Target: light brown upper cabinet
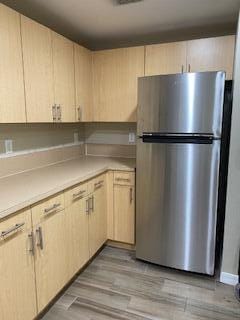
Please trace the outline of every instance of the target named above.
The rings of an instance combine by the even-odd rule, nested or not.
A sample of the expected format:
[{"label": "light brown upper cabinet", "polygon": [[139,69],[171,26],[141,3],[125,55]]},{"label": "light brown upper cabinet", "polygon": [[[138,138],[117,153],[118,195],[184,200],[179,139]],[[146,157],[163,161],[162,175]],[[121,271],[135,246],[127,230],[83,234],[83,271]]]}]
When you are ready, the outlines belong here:
[{"label": "light brown upper cabinet", "polygon": [[85,48],[74,43],[74,52],[75,74],[76,101],[76,117],[77,121],[85,121],[85,122],[93,120],[93,106],[92,77],[92,52]]},{"label": "light brown upper cabinet", "polygon": [[57,106],[57,117],[59,121],[66,122],[76,122],[75,101],[75,88],[74,65],[74,49],[73,42],[62,36],[52,31],[53,62],[54,86],[54,90],[55,102]]},{"label": "light brown upper cabinet", "polygon": [[161,74],[173,74],[177,73],[186,72],[186,62],[187,42],[183,41],[181,42],[168,43],[162,44],[150,45],[146,46],[146,50],[145,55],[146,55],[145,70],[145,76],[149,76]]},{"label": "light brown upper cabinet", "polygon": [[221,37],[211,38],[197,40],[187,41],[187,57],[188,71],[194,72],[197,71],[226,71],[226,79],[232,79],[233,69],[234,52],[235,42],[235,36],[225,36]]},{"label": "light brown upper cabinet", "polygon": [[29,122],[53,122],[53,117],[52,110],[54,103],[53,78],[53,66],[52,45],[51,30],[40,24],[24,16],[21,16],[22,39],[25,83],[26,100],[27,120]]},{"label": "light brown upper cabinet", "polygon": [[20,14],[9,8],[1,4],[0,5],[0,123],[7,123],[26,122],[25,103],[24,90],[23,69],[20,24]]},{"label": "light brown upper cabinet", "polygon": [[134,47],[130,48],[117,49],[100,51],[93,53],[93,90],[94,112],[94,121],[104,121],[108,122],[112,121],[127,122],[136,121],[137,95],[137,83],[138,77],[144,76],[144,47]]},{"label": "light brown upper cabinet", "polygon": [[146,46],[145,59],[145,75],[147,76],[161,74],[169,74],[185,72],[219,71],[226,71],[227,79],[232,79],[234,54],[235,40],[235,36],[224,36],[221,37],[202,39],[183,42],[179,42],[164,44]]}]

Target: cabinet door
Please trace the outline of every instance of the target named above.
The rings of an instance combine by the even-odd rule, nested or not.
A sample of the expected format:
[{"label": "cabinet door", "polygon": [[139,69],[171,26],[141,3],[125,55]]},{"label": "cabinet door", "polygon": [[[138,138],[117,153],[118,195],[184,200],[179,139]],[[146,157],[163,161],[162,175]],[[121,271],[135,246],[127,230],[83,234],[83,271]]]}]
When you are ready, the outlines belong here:
[{"label": "cabinet door", "polygon": [[52,31],[53,60],[54,72],[54,85],[55,103],[61,107],[61,122],[75,122],[76,118],[75,113],[75,90],[74,67],[74,55],[73,42],[58,34]]},{"label": "cabinet door", "polygon": [[137,87],[138,77],[144,76],[144,47],[133,47],[129,48],[99,51],[93,53],[93,79],[94,88],[93,86],[94,98],[93,96],[94,104],[94,121],[111,121],[122,122],[120,121],[129,122],[136,121],[137,97]]},{"label": "cabinet door", "polygon": [[88,197],[84,196],[87,192],[87,185],[85,184],[65,192],[66,214],[66,224],[68,241],[68,264],[69,279],[71,279],[74,275],[89,259],[88,227],[88,214],[87,210],[88,202]]},{"label": "cabinet door", "polygon": [[74,44],[74,52],[75,72],[75,76],[76,98],[76,113],[77,121],[93,121],[93,107],[92,76],[92,52],[76,44]]},{"label": "cabinet door", "polygon": [[7,123],[26,122],[25,103],[24,90],[23,69],[20,28],[20,14],[5,6],[0,3],[0,123]]},{"label": "cabinet door", "polygon": [[48,211],[50,208],[48,202],[46,204],[46,210],[43,217],[42,214],[43,204],[34,206],[32,210],[33,219],[35,215],[41,217],[41,223],[33,226],[34,230],[36,242],[35,265],[36,278],[37,296],[38,310],[39,312],[52,300],[68,281],[68,251],[66,229],[66,218],[64,209],[60,211],[56,210]]},{"label": "cabinet door", "polygon": [[186,71],[186,58],[187,42],[175,42],[173,43],[160,44],[154,45],[150,45],[146,46],[145,55],[145,74],[146,76],[170,74],[174,74],[184,72]]},{"label": "cabinet door", "polygon": [[114,240],[131,244],[135,244],[135,191],[133,186],[121,185],[114,185]]},{"label": "cabinet door", "polygon": [[[27,210],[12,217],[0,223],[0,281],[1,285],[0,300],[0,319],[5,320],[32,320],[37,315],[36,306],[36,295],[34,267],[34,260],[32,252],[30,251],[32,247],[32,240],[31,235],[32,231],[31,226],[31,212]],[[4,237],[3,232],[8,232]]]},{"label": "cabinet door", "polygon": [[53,77],[52,43],[51,34],[51,30],[44,26],[24,16],[21,16],[22,39],[25,83],[26,99],[27,121],[30,122],[53,122],[52,108],[54,104]]},{"label": "cabinet door", "polygon": [[226,79],[232,79],[233,67],[234,56],[235,40],[235,36],[224,36],[222,37],[210,38],[197,40],[187,41],[187,57],[188,71],[194,72],[209,71],[226,71]]},{"label": "cabinet door", "polygon": [[89,241],[90,257],[92,257],[97,251],[105,242],[107,239],[107,206],[106,183],[106,178],[104,174],[98,178],[94,179],[92,183],[93,185],[94,191],[92,195],[89,199]]}]

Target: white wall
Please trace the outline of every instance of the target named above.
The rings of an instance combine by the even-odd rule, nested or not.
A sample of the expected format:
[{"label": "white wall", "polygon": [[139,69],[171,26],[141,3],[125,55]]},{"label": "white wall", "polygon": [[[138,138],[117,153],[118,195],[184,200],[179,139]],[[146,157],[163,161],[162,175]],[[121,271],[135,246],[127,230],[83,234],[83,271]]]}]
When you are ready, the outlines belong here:
[{"label": "white wall", "polygon": [[227,279],[230,279],[223,282],[232,282],[237,281],[238,264],[238,260],[240,245],[240,27],[238,24],[237,40],[235,58],[234,85],[233,106],[231,135],[229,165],[229,171],[227,192],[226,215],[224,240],[223,257],[222,268],[222,280]]}]

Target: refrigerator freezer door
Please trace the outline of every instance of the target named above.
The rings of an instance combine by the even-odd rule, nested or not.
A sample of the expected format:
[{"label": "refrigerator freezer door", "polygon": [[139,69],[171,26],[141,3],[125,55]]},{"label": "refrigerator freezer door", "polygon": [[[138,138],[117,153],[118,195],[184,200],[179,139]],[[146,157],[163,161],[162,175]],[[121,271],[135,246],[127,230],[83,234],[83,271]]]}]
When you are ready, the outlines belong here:
[{"label": "refrigerator freezer door", "polygon": [[203,72],[201,73],[188,73],[172,75],[145,77],[139,78],[138,87],[138,123],[137,130],[139,135],[145,132],[182,133],[198,133],[213,134],[216,138],[221,136],[223,101],[224,96],[225,72]]},{"label": "refrigerator freezer door", "polygon": [[153,143],[144,143],[139,139],[137,147],[137,205],[136,256],[141,259],[169,267],[212,275],[214,271],[215,245],[217,206],[219,160],[220,156],[220,140],[214,140],[212,144],[197,144],[187,143],[183,144]]}]

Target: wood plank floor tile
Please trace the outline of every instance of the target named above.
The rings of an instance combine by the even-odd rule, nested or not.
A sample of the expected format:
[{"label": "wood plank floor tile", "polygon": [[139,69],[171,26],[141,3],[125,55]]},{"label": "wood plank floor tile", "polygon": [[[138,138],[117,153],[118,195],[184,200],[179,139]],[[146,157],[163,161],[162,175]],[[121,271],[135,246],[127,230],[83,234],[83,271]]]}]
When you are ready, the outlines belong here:
[{"label": "wood plank floor tile", "polygon": [[121,293],[115,292],[117,291],[108,290],[98,287],[77,282],[76,280],[70,287],[67,291],[68,294],[75,296],[79,298],[88,299],[89,301],[96,302],[100,303],[101,305],[110,306],[117,308],[121,310],[125,310],[127,307],[130,301],[130,297]]},{"label": "wood plank floor tile", "polygon": [[50,310],[42,318],[46,320],[140,320],[240,320],[240,303],[235,299],[232,287],[218,283],[212,278],[174,270],[136,260],[134,251],[109,247],[105,247],[86,269],[82,272]]}]

